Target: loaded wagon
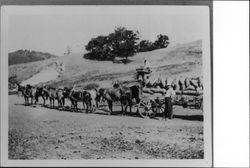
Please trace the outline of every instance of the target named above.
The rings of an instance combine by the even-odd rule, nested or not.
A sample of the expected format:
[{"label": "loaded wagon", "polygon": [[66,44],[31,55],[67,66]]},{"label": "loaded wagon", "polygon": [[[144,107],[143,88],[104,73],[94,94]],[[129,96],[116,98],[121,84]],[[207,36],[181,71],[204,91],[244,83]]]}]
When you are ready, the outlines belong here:
[{"label": "loaded wagon", "polygon": [[[165,107],[165,101],[163,96],[149,95],[145,95],[145,92],[141,99],[139,103],[135,105],[137,107],[137,111],[140,115],[141,116],[145,118],[152,118],[160,114],[160,115],[164,113]],[[196,93],[188,94],[185,92],[176,92],[176,94],[173,98],[173,106],[181,106],[184,108],[190,108],[201,109],[203,112],[203,94],[201,93]]]},{"label": "loaded wagon", "polygon": [[[136,76],[136,80],[123,82],[121,83],[123,86],[130,87],[130,88],[136,85],[139,86],[139,91],[140,89],[138,96],[136,96],[136,101],[134,98],[132,101],[132,112],[134,112],[138,113],[141,117],[146,118],[152,118],[159,114],[160,114],[164,113],[165,105],[163,92],[166,90],[162,89],[150,88],[145,88],[144,85],[144,79],[145,75],[149,75],[152,71],[148,69],[138,68],[140,69],[136,69],[137,72]],[[203,110],[203,94],[201,91],[189,90],[185,90],[181,91],[176,91],[176,95],[172,98],[173,100],[173,105],[176,106],[181,106],[185,108],[194,108]],[[138,77],[141,76],[142,80]]]}]

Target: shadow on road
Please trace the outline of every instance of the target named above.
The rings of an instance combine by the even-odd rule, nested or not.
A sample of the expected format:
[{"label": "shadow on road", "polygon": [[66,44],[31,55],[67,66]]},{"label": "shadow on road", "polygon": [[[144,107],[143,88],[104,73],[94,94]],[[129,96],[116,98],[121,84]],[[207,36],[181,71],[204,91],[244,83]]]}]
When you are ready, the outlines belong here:
[{"label": "shadow on road", "polygon": [[185,120],[198,121],[203,121],[203,115],[173,115],[173,118],[177,118]]}]

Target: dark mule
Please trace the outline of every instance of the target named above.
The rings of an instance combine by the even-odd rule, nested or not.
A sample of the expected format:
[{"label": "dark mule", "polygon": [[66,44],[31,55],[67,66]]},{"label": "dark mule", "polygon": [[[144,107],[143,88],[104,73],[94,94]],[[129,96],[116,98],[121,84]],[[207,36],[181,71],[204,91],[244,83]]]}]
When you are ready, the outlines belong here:
[{"label": "dark mule", "polygon": [[22,96],[23,94],[24,89],[25,91],[25,86],[22,86],[18,83],[16,83],[17,87],[17,93],[18,97]]},{"label": "dark mule", "polygon": [[131,82],[129,86],[126,87],[129,87],[130,91],[130,94],[127,94],[126,98],[127,100],[127,102],[130,108],[130,115],[132,111],[132,103],[134,98],[136,104],[138,104],[139,103],[141,99],[142,91],[143,83],[137,82],[132,82],[132,84]]},{"label": "dark mule", "polygon": [[39,87],[38,86],[37,91],[36,96],[38,101],[39,97],[42,97],[43,101],[43,105],[45,105],[46,101],[46,99],[47,101],[49,97],[49,93],[46,87]]},{"label": "dark mule", "polygon": [[29,95],[28,91],[27,91],[25,86],[20,86],[22,85],[18,84],[17,85],[18,89],[17,87],[18,93],[17,92],[18,96],[22,95],[24,97],[25,101],[25,103],[23,104],[28,105],[29,103],[29,96],[27,95]]},{"label": "dark mule", "polygon": [[22,94],[24,97],[25,101],[25,105],[28,105],[29,103],[29,98],[31,98],[31,104],[33,104],[33,99],[35,99],[35,104],[36,104],[38,100],[37,97],[37,89],[34,87],[28,84],[27,86],[26,84],[26,87],[18,85],[18,90],[22,92]]},{"label": "dark mule", "polygon": [[[117,102],[117,101],[121,103],[121,110],[123,115],[126,113],[128,105],[130,108],[130,113],[132,110],[132,100],[134,96],[133,96],[132,92],[136,93],[136,91],[135,91],[137,87],[131,87],[133,88],[133,92],[132,89],[130,87],[119,85],[114,85],[114,87],[108,88],[102,88],[97,91],[97,97],[99,100],[100,102],[101,97],[107,101],[109,107],[110,113],[109,111],[109,115],[113,113],[113,108],[112,110],[113,104],[113,102]],[[125,106],[125,109],[122,107]]]}]

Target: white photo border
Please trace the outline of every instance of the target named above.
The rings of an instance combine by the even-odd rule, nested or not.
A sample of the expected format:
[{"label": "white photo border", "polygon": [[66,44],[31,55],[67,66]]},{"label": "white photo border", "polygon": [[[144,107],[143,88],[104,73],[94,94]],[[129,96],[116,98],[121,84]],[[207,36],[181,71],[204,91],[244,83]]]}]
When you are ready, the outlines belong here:
[{"label": "white photo border", "polygon": [[[204,1],[208,4],[196,2],[189,2],[188,5],[198,5],[205,8],[208,13],[207,24],[206,26],[208,34],[204,34],[202,43],[203,59],[203,67],[204,89],[204,155],[204,159],[190,160],[159,160],[161,159],[153,160],[84,160],[9,160],[8,157],[8,99],[5,97],[8,97],[8,53],[7,49],[8,39],[8,15],[11,14],[8,9],[14,4],[18,6],[27,5],[34,5],[34,0],[32,4],[28,4],[32,1],[21,1],[21,4],[16,4],[12,1],[10,1],[10,7],[8,4],[4,5],[7,1],[3,1],[1,8],[1,166],[71,166],[77,166],[114,167],[122,167],[126,165],[128,167],[212,167],[213,163],[212,120],[213,109],[212,102],[213,99],[212,88],[212,21],[211,15],[212,9],[212,3]],[[141,5],[139,2],[135,4],[130,1],[120,1],[120,3],[116,4],[116,2],[112,0],[105,4],[101,1],[93,1],[99,5],[110,5],[110,4],[121,5],[125,2],[125,5]],[[93,5],[91,1],[81,1],[86,3],[84,4],[78,4],[79,1],[72,1],[72,3],[68,4],[64,1],[54,1],[53,5]],[[168,5],[170,4],[164,4],[164,1],[156,1],[159,3],[154,5]],[[174,1],[171,5],[181,5],[180,1]],[[143,1],[145,5],[153,5],[148,1]],[[51,1],[45,1],[45,5],[51,5]],[[38,2],[34,7],[41,5],[39,0]],[[186,5],[188,4],[181,4]]]}]

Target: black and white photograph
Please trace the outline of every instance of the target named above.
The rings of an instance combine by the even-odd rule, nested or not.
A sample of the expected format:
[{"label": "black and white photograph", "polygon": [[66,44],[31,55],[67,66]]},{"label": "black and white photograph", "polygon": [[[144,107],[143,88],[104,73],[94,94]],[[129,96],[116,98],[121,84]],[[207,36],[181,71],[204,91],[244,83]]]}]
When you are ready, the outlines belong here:
[{"label": "black and white photograph", "polygon": [[209,6],[197,5],[78,5],[66,6],[54,5],[35,6],[5,6],[1,8],[1,79],[5,79],[1,84],[1,123],[5,125],[5,131],[6,139],[0,143],[5,143],[6,162],[18,165],[31,161],[37,161],[38,165],[43,163],[48,164],[55,161],[54,165],[123,166],[201,166],[212,166],[212,94],[211,45],[211,15]]}]

